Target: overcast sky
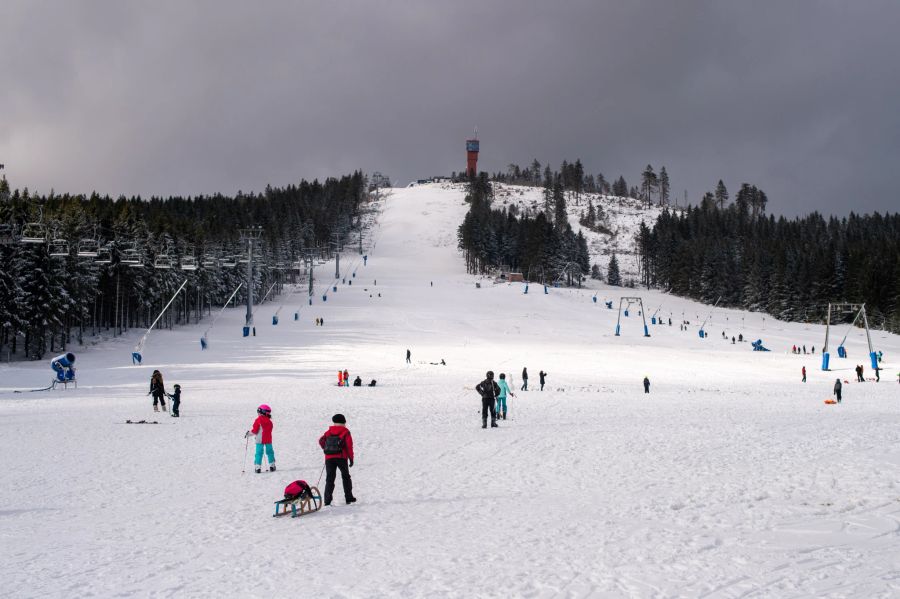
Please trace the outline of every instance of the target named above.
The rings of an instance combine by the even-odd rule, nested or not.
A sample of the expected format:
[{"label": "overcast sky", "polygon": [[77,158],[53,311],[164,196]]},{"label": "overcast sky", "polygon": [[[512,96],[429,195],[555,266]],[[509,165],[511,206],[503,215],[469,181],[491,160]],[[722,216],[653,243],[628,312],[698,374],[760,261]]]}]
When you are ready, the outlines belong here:
[{"label": "overcast sky", "polygon": [[42,191],[159,195],[246,191],[357,170],[384,172],[396,183],[465,169],[465,140],[478,125],[482,170],[505,170],[507,164],[581,159],[587,171],[637,184],[644,165],[667,166],[674,194],[695,202],[721,178],[733,196],[742,181],[765,189],[775,213],[899,211],[900,183],[894,181],[900,160],[900,1],[581,1],[326,2],[164,1],[53,2],[5,0],[0,5],[0,160],[12,185]]}]

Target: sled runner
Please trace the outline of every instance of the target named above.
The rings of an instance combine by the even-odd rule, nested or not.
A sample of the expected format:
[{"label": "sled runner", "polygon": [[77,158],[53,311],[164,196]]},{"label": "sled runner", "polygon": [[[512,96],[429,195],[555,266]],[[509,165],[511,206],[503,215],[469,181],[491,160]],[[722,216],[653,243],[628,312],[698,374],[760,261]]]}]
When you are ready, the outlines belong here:
[{"label": "sled runner", "polygon": [[295,498],[289,499],[283,499],[275,502],[275,512],[272,517],[281,517],[289,514],[294,518],[320,510],[322,506],[322,502],[321,495],[317,487],[311,486],[309,494],[303,494]]}]

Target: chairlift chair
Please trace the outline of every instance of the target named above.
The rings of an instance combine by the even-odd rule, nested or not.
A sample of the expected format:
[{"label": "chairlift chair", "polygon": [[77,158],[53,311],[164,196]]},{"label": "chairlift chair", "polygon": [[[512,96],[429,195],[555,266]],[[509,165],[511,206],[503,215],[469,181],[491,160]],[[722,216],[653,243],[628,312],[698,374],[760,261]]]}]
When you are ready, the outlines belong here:
[{"label": "chairlift chair", "polygon": [[206,254],[203,259],[202,262],[203,267],[208,268],[213,268],[217,266],[217,259],[214,255],[210,254]]},{"label": "chairlift chair", "polygon": [[81,240],[78,245],[77,253],[76,255],[81,258],[95,258],[98,256],[100,245],[98,241],[94,239],[86,239]]},{"label": "chairlift chair", "polygon": [[225,256],[222,260],[222,265],[226,267],[235,267],[237,263],[235,257],[233,256]]},{"label": "chairlift chair", "polygon": [[158,254],[155,259],[153,264],[154,268],[159,269],[172,269],[172,261],[169,255],[164,253],[165,254]]},{"label": "chairlift chair", "polygon": [[126,264],[130,267],[138,268],[143,267],[143,260],[140,251],[134,248],[129,248],[122,251],[121,263]]},{"label": "chairlift chair", "polygon": [[181,260],[181,269],[185,271],[196,271],[198,267],[196,257],[192,255],[184,255]]},{"label": "chairlift chair", "polygon": [[70,249],[68,243],[65,239],[57,238],[51,240],[49,246],[49,256],[54,257],[68,257]]},{"label": "chairlift chair", "polygon": [[46,239],[45,227],[42,223],[39,222],[35,223],[26,223],[23,228],[19,242],[27,244],[41,244],[45,243]]},{"label": "chairlift chair", "polygon": [[100,247],[97,251],[97,255],[94,261],[97,264],[110,264],[112,261],[112,253],[111,248],[107,247]]}]

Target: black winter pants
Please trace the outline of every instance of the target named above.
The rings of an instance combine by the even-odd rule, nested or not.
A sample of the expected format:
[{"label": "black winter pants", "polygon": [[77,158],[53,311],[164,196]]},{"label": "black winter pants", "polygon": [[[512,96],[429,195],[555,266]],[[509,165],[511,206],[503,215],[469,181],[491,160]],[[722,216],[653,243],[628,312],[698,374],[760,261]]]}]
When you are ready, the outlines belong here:
[{"label": "black winter pants", "polygon": [[483,421],[487,421],[488,413],[490,413],[491,420],[493,423],[496,419],[495,406],[496,400],[492,398],[488,398],[482,397],[482,417]]},{"label": "black winter pants", "polygon": [[332,458],[325,461],[326,477],[326,484],[324,494],[324,500],[326,504],[330,504],[332,500],[335,484],[337,469],[341,472],[343,491],[344,489],[345,500],[349,500],[353,498],[352,487],[352,483],[349,471],[348,460],[344,458]]},{"label": "black winter pants", "polygon": [[153,392],[153,405],[156,406],[158,402],[161,406],[165,407],[165,397],[162,393],[158,392]]}]

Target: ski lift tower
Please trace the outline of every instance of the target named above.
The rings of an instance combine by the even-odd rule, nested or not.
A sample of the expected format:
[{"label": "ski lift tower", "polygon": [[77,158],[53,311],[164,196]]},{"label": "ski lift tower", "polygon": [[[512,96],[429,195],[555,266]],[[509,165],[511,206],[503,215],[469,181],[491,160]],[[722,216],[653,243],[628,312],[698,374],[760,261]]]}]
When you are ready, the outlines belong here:
[{"label": "ski lift tower", "polygon": [[261,236],[263,231],[261,227],[252,227],[248,228],[240,229],[240,238],[242,242],[246,241],[248,245],[248,259],[247,282],[248,287],[247,304],[247,309],[245,322],[245,326],[248,327],[252,325],[253,305],[253,252],[254,242],[258,242]]},{"label": "ski lift tower", "polygon": [[477,176],[477,164],[480,147],[480,143],[477,136],[477,127],[475,127],[474,138],[466,140],[467,160],[467,166],[466,173],[468,177]]},{"label": "ski lift tower", "polygon": [[871,365],[873,369],[878,368],[878,364],[877,355],[873,347],[864,303],[860,304],[852,303],[829,303],[827,312],[826,323],[826,334],[824,346],[822,350],[822,371],[829,371],[830,359],[829,342],[832,314],[843,314],[847,315],[855,313],[855,316],[838,347],[838,356],[842,358],[846,357],[846,351],[844,347],[847,337],[861,316],[865,331]]}]

